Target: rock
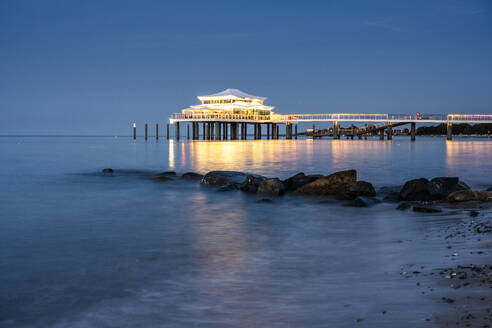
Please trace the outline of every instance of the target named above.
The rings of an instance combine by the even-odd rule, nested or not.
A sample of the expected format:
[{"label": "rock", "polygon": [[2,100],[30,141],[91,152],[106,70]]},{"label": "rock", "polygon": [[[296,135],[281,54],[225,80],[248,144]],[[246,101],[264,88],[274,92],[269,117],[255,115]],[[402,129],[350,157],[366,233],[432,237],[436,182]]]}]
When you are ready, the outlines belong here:
[{"label": "rock", "polygon": [[356,207],[370,207],[377,204],[381,202],[381,201],[376,198],[370,197],[356,197],[355,199],[351,200],[347,203],[346,202],[345,206]]},{"label": "rock", "polygon": [[442,209],[441,209],[437,207],[425,206],[413,206],[413,210],[414,212],[431,213],[435,213],[442,212]]},{"label": "rock", "polygon": [[486,191],[490,192],[491,190],[492,192],[492,187],[489,187]]},{"label": "rock", "polygon": [[398,210],[404,211],[412,207],[411,206],[409,203],[403,202],[399,204],[396,208]]},{"label": "rock", "polygon": [[459,181],[459,177],[438,177],[432,179],[428,184],[428,189],[432,199],[437,200],[445,199],[448,195],[455,191],[466,190],[470,189],[466,183]]},{"label": "rock", "polygon": [[264,198],[257,200],[258,203],[272,203],[273,201],[272,199]]},{"label": "rock", "polygon": [[350,182],[341,184],[337,189],[336,194],[337,199],[347,200],[351,200],[356,198],[360,196],[373,197],[377,195],[371,183],[363,181],[358,181],[356,182]]},{"label": "rock", "polygon": [[355,170],[348,170],[334,173],[330,175],[321,177],[312,182],[307,184],[300,188],[295,191],[295,193],[309,195],[334,195],[341,184],[356,181],[356,175],[357,175]]},{"label": "rock", "polygon": [[191,172],[185,172],[181,177],[181,179],[197,180],[201,180],[203,177],[203,175],[197,173]]},{"label": "rock", "polygon": [[472,210],[469,212],[469,216],[472,217],[477,217],[479,214],[479,212],[474,210]]},{"label": "rock", "polygon": [[460,190],[462,191],[457,191],[452,193],[447,197],[447,201],[452,202],[478,201],[487,201],[491,200],[492,196],[491,192],[476,190]]},{"label": "rock", "polygon": [[316,180],[321,177],[323,176],[321,175],[305,175],[305,174],[301,172],[283,181],[285,188],[286,191],[294,191]]},{"label": "rock", "polygon": [[428,180],[424,178],[414,179],[406,182],[400,191],[399,196],[399,200],[420,201],[426,201],[431,200],[430,193],[428,189]]},{"label": "rock", "polygon": [[158,176],[154,176],[153,179],[156,183],[157,182],[172,181],[173,179],[167,176],[161,175],[156,175]]},{"label": "rock", "polygon": [[207,185],[211,185],[222,186],[232,183],[242,183],[247,176],[248,175],[242,172],[230,171],[211,171],[206,174],[201,180],[201,184]]},{"label": "rock", "polygon": [[383,196],[383,200],[384,202],[388,202],[395,203],[399,201],[399,191],[401,190],[401,186],[392,186],[390,187],[383,187],[378,190],[377,194]]},{"label": "rock", "polygon": [[239,190],[240,184],[238,183],[233,182],[222,186],[218,189],[219,192],[232,191]]},{"label": "rock", "polygon": [[243,192],[256,193],[258,190],[259,185],[263,180],[264,182],[265,178],[251,175],[248,175],[241,185],[240,186],[240,190],[245,191]]},{"label": "rock", "polygon": [[176,176],[176,172],[174,171],[164,171],[166,172],[162,172],[157,175],[160,176],[174,176],[172,177]]},{"label": "rock", "polygon": [[109,174],[113,174],[114,172],[115,171],[111,168],[104,168],[102,171],[102,173]]},{"label": "rock", "polygon": [[281,195],[285,192],[285,188],[282,182],[278,178],[274,178],[272,179],[267,179],[260,182],[257,192],[260,194],[273,195]]}]

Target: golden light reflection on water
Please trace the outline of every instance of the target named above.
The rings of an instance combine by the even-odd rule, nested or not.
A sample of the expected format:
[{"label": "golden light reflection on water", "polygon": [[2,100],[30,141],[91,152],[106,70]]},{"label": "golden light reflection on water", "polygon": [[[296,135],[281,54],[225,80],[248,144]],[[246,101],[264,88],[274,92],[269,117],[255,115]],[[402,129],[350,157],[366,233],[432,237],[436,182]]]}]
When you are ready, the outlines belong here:
[{"label": "golden light reflection on water", "polygon": [[465,166],[471,168],[477,165],[490,163],[490,159],[492,152],[492,142],[488,140],[468,140],[460,140],[446,141],[446,163],[448,168],[456,170]]},{"label": "golden light reflection on water", "polygon": [[246,170],[261,171],[267,168],[274,170],[287,171],[296,167],[317,166],[324,166],[338,168],[345,168],[355,162],[376,156],[382,159],[389,155],[392,146],[390,142],[371,140],[318,140],[306,139],[304,140],[259,140],[219,142],[207,141],[182,142],[179,146],[179,154],[175,148],[175,143],[171,141],[169,148],[169,169],[175,169],[177,160],[181,167],[190,167],[199,172],[206,172],[212,170]]},{"label": "golden light reflection on water", "polygon": [[169,169],[178,171],[189,170],[204,173],[214,170],[227,170],[242,171],[283,178],[298,172],[328,174],[338,170],[357,169],[360,177],[378,183],[400,183],[406,179],[424,176],[430,178],[443,175],[465,177],[471,181],[476,181],[483,172],[492,169],[491,159],[492,155],[492,141],[475,139],[446,141],[438,138],[422,138],[414,142],[401,138],[396,138],[391,141],[374,139],[364,140],[314,140],[310,139],[292,140],[203,141],[169,141],[168,163]]}]

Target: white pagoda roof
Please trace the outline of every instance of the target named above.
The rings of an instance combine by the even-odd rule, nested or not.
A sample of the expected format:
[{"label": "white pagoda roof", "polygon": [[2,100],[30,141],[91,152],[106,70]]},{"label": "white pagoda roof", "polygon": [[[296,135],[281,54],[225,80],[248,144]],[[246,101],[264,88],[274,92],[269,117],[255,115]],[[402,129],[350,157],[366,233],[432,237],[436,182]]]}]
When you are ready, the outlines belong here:
[{"label": "white pagoda roof", "polygon": [[262,97],[251,95],[237,89],[233,89],[229,88],[215,94],[200,96],[198,96],[198,99],[203,100],[211,99],[216,98],[227,98],[234,97],[239,98],[256,99],[263,100],[263,101],[267,99],[266,97]]}]

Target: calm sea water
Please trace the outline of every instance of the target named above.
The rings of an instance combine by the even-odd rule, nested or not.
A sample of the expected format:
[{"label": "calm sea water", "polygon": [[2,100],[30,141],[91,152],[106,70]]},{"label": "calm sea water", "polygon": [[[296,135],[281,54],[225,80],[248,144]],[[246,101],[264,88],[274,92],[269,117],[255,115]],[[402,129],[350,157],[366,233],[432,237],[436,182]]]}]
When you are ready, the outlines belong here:
[{"label": "calm sea water", "polygon": [[[284,178],[299,172],[327,174],[337,170],[356,168],[360,179],[370,181],[377,187],[399,185],[412,177],[458,176],[475,189],[492,186],[492,140],[464,138],[447,142],[441,138],[419,138],[413,144],[407,139],[395,138],[392,142],[375,140],[298,140],[206,142],[138,140],[134,142],[129,138],[69,137],[1,137],[0,142],[0,209],[0,327],[351,327],[355,325],[377,327],[398,327],[433,326],[449,308],[425,286],[431,284],[430,278],[421,277],[421,288],[399,274],[404,266],[416,263],[437,268],[452,261],[474,262],[473,255],[452,259],[440,233],[447,226],[469,219],[464,211],[447,211],[442,216],[395,211],[394,204],[383,203],[368,209],[346,207],[332,201],[288,195],[268,203],[257,203],[259,196],[233,192],[220,192],[192,181],[153,182],[151,178],[156,172],[167,170],[205,172],[212,170],[237,170]],[[463,241],[452,252],[478,247],[470,241]],[[99,173],[106,166],[117,171],[111,178]]]}]

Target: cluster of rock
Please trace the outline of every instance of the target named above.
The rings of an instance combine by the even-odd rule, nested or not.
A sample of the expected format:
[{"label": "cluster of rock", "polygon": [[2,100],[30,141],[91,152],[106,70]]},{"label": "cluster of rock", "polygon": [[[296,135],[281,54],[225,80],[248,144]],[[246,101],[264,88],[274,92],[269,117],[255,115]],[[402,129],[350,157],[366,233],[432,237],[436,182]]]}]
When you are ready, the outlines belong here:
[{"label": "cluster of rock", "polygon": [[[291,193],[300,195],[323,196],[331,196],[339,200],[349,201],[348,205],[357,206],[369,206],[381,201],[376,198],[376,192],[372,184],[366,181],[357,181],[357,170],[346,170],[327,175],[316,174],[310,175],[299,173],[284,180],[277,178],[268,178],[263,176],[234,171],[211,171],[204,175],[192,172],[188,172],[181,175],[179,179],[200,180],[202,185],[215,186],[221,191],[240,190],[244,192],[269,196],[280,196],[286,193]],[[455,202],[478,201],[483,202],[492,200],[492,191],[471,190],[469,186],[455,177],[439,177],[429,180],[424,178],[409,180],[401,187],[382,187],[377,195],[382,197],[385,202],[401,202],[397,209],[404,210],[413,207],[413,211],[428,212],[436,212],[441,210],[421,204],[440,202]],[[154,176],[154,181],[172,181],[178,177],[175,171],[166,171]],[[113,169],[104,169],[103,173],[113,174]]]},{"label": "cluster of rock", "polygon": [[280,196],[287,192],[291,192],[295,194],[324,196],[329,195],[342,200],[354,200],[360,197],[375,197],[376,193],[374,188],[371,183],[363,181],[357,181],[357,174],[355,170],[348,170],[334,173],[326,176],[322,175],[306,175],[303,173],[299,173],[283,181],[277,178],[269,178],[259,175],[255,175],[232,171],[213,171],[208,173],[202,178],[201,183],[205,185],[219,186],[219,191],[236,190],[241,190],[245,192],[273,196]]},{"label": "cluster of rock", "polygon": [[[154,176],[153,179],[155,181],[171,181],[178,177],[175,171],[166,171]],[[186,172],[180,176],[180,179],[193,180],[201,180],[203,177],[203,175],[197,173],[191,172]]]}]

